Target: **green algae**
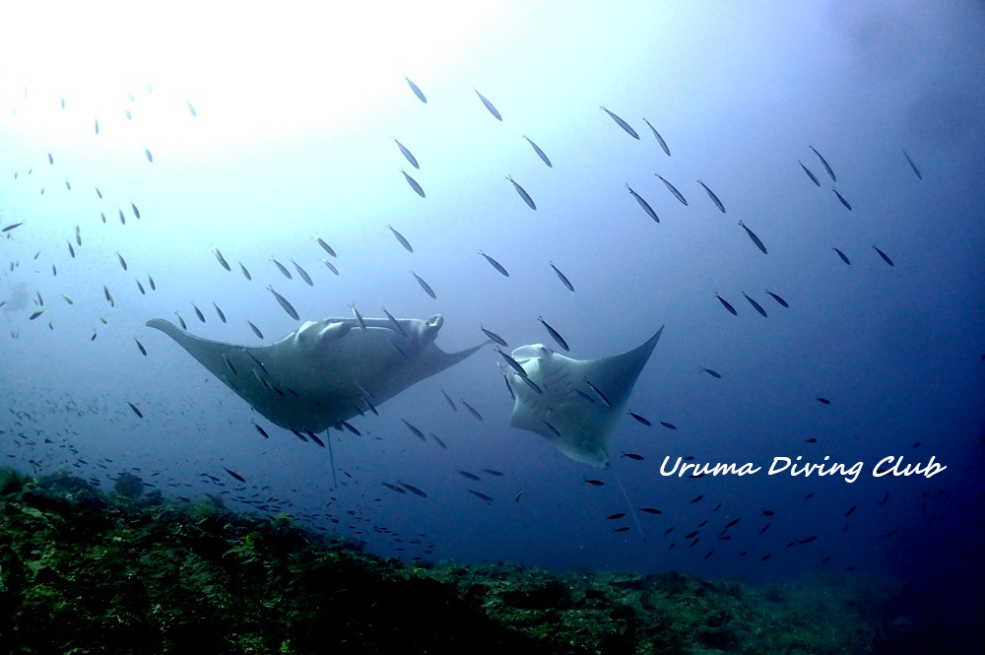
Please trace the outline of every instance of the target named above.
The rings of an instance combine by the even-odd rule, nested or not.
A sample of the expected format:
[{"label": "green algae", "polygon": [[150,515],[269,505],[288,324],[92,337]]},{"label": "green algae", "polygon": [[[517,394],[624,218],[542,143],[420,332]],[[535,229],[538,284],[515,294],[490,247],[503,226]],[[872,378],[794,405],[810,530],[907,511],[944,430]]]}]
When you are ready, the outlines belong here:
[{"label": "green algae", "polygon": [[449,563],[411,565],[363,553],[356,542],[312,532],[286,514],[273,517],[237,514],[208,503],[177,503],[153,493],[136,498],[102,492],[65,477],[40,481],[23,479],[0,496],[0,653],[157,653],[189,649],[212,653],[461,653],[508,649],[549,654],[772,653],[811,654],[875,652],[894,637],[890,609],[900,596],[900,585],[890,580],[823,576],[767,587],[732,581],[710,582],[672,573],[649,576],[581,571],[559,574],[515,565],[471,566]]}]

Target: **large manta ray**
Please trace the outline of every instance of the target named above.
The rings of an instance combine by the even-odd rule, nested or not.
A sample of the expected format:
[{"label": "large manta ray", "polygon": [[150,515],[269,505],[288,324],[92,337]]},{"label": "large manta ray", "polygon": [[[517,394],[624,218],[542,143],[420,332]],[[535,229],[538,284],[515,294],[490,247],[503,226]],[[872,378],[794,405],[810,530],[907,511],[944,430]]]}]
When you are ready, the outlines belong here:
[{"label": "large manta ray", "polygon": [[542,344],[522,346],[512,351],[512,357],[526,373],[529,384],[516,372],[510,371],[508,380],[515,393],[515,404],[511,419],[511,426],[534,432],[546,438],[571,459],[602,468],[607,466],[618,426],[624,414],[628,398],[639,375],[646,364],[663,331],[663,326],[651,338],[633,350],[615,356],[589,360],[578,360],[560,355]]},{"label": "large manta ray", "polygon": [[198,338],[164,319],[151,319],[146,326],[160,330],[172,338],[214,375],[271,422],[288,429],[315,432],[341,426],[342,422],[391,398],[414,384],[463,360],[481,348],[483,344],[455,353],[446,353],[433,344],[444,321],[439,313],[425,321],[417,319],[331,318],[304,323],[298,330],[267,346],[251,347]]}]

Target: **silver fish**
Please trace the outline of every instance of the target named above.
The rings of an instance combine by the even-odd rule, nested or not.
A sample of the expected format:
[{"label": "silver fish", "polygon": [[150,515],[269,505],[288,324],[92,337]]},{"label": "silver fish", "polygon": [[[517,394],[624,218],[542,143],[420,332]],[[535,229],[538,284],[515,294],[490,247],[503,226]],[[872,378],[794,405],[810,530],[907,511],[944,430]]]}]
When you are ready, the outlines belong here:
[{"label": "silver fish", "polygon": [[367,328],[365,321],[353,302],[349,305],[361,329],[366,330]]},{"label": "silver fish", "polygon": [[647,202],[645,199],[644,199],[632,189],[627,182],[625,185],[631,195],[635,198],[638,203],[655,222],[660,223],[659,219],[656,213]]},{"label": "silver fish", "polygon": [[702,180],[698,179],[698,183],[703,187],[711,199],[717,207],[722,213],[726,213],[724,206],[720,200],[717,196]]},{"label": "silver fish", "polygon": [[539,316],[538,319],[547,330],[551,336],[564,351],[569,351],[570,349],[566,341],[555,329],[544,320],[542,316]]},{"label": "silver fish", "polygon": [[264,339],[264,336],[257,326],[251,322],[252,321],[247,320],[248,325],[256,336],[260,339]]},{"label": "silver fish", "polygon": [[510,277],[508,271],[497,261],[480,250],[478,254],[485,258],[489,264],[495,268],[499,273],[506,277]]},{"label": "silver fish", "polygon": [[227,321],[226,317],[223,312],[214,301],[213,305],[216,312],[222,323],[226,323]]},{"label": "silver fish", "polygon": [[746,232],[749,237],[754,243],[764,254],[768,254],[766,247],[756,234],[752,232],[749,228],[744,225],[743,221],[740,220],[738,223]]},{"label": "silver fish", "polygon": [[549,167],[552,167],[552,163],[544,151],[534,142],[530,138],[523,134],[523,137],[532,147],[541,160]]},{"label": "silver fish", "polygon": [[815,175],[798,159],[798,162],[806,174],[815,185],[819,187],[821,186],[819,181]]},{"label": "silver fish", "polygon": [[430,285],[419,276],[411,270],[411,273],[417,281],[421,287],[432,299],[436,299],[436,295]]},{"label": "silver fish", "polygon": [[584,380],[589,387],[594,391],[605,407],[610,408],[613,406],[605,394],[597,387],[585,376]]},{"label": "silver fish", "polygon": [[667,156],[671,156],[669,149],[665,141],[656,129],[651,125],[647,119],[643,118],[644,121],[648,126],[661,147],[664,151]]},{"label": "silver fish", "polygon": [[822,155],[811,145],[808,147],[813,151],[820,161],[828,174],[831,177],[832,181],[837,181],[834,173],[832,169],[828,163]]},{"label": "silver fish", "polygon": [[329,255],[333,257],[337,257],[336,251],[320,237],[315,237],[318,243]]},{"label": "silver fish", "polygon": [[408,77],[404,77],[412,91],[415,95],[421,102],[426,104],[427,100],[425,96],[419,87],[412,81]]},{"label": "silver fish", "polygon": [[689,205],[687,201],[677,188],[659,174],[655,175],[665,184],[668,189],[677,199],[680,202],[685,206]]},{"label": "silver fish", "polygon": [[398,140],[394,137],[393,139],[397,146],[400,151],[410,164],[416,169],[420,169],[419,163],[412,153]]},{"label": "silver fish", "polygon": [[502,117],[498,110],[494,107],[492,103],[486,98],[477,90],[475,91],[482,103],[485,107],[497,120],[502,121]]},{"label": "silver fish", "polygon": [[248,281],[252,281],[252,277],[247,268],[240,262],[239,264],[242,272],[244,276]]},{"label": "silver fish", "polygon": [[205,323],[206,321],[204,314],[201,311],[193,301],[192,303],[193,309],[200,322]]},{"label": "silver fish", "polygon": [[297,312],[290,302],[285,299],[284,297],[274,290],[272,286],[268,286],[268,290],[272,293],[280,305],[290,317],[295,320],[299,320],[299,316]]},{"label": "silver fish", "polygon": [[405,331],[398,321],[386,310],[386,308],[381,306],[381,310],[390,322],[396,332],[397,332],[403,336],[407,336]]},{"label": "silver fish", "polygon": [[126,262],[122,255],[118,253],[116,253],[118,257],[119,262],[124,271],[128,271],[128,267]]},{"label": "silver fish", "polygon": [[215,256],[222,267],[226,270],[231,272],[231,269],[228,263],[223,256],[217,247],[213,247],[212,249]]},{"label": "silver fish", "polygon": [[635,139],[639,140],[639,135],[632,127],[621,118],[601,105],[600,108],[604,111],[628,134]]},{"label": "silver fish", "polygon": [[549,264],[556,274],[560,280],[569,291],[574,292],[574,288],[569,279],[552,263],[554,262],[549,262]]},{"label": "silver fish", "polygon": [[420,197],[425,198],[425,193],[421,185],[413,178],[409,175],[401,168],[401,172],[404,176],[407,182],[411,187]]},{"label": "silver fish", "polygon": [[510,175],[505,178],[510,181],[517,192],[525,202],[532,210],[536,210],[537,208],[533,200],[523,187],[518,184]]},{"label": "silver fish", "polygon": [[501,337],[497,334],[491,331],[486,329],[480,324],[480,330],[491,340],[499,345],[503,347],[508,347],[507,342]]},{"label": "silver fish", "polygon": [[282,274],[288,279],[293,279],[293,277],[289,270],[274,258],[271,258],[271,260],[277,267]]},{"label": "silver fish", "polygon": [[414,251],[412,246],[408,240],[399,232],[395,229],[388,223],[387,226],[401,245],[409,252],[413,253]]},{"label": "silver fish", "polygon": [[330,262],[323,258],[321,260],[331,272],[338,276],[339,272],[337,268]]},{"label": "silver fish", "polygon": [[313,286],[313,281],[309,274],[292,258],[290,260],[293,265],[300,276],[309,286]]}]

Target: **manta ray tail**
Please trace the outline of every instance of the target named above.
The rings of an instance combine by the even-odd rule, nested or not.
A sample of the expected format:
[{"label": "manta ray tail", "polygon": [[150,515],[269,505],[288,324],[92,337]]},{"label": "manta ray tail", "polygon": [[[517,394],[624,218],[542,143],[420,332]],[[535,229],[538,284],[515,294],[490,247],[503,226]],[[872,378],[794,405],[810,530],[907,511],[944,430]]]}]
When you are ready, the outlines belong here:
[{"label": "manta ray tail", "polygon": [[337,477],[336,470],[334,462],[334,457],[331,443],[331,439],[330,430],[326,430],[325,436],[325,440],[328,446],[330,457],[330,463],[333,475],[333,491],[337,489]]},{"label": "manta ray tail", "polygon": [[610,467],[621,492],[625,499],[631,515],[634,521],[644,543],[645,545],[647,541],[641,527],[637,513],[614,467]]}]

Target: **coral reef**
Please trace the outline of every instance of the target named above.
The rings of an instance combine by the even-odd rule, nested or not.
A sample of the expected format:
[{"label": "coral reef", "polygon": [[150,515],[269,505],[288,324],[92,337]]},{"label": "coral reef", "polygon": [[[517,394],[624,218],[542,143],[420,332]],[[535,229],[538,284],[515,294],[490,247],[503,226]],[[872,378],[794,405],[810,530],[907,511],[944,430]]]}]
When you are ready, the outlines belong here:
[{"label": "coral reef", "polygon": [[151,653],[187,651],[214,653],[460,653],[510,649],[547,654],[769,653],[812,654],[873,652],[894,638],[891,608],[901,593],[894,581],[827,576],[771,587],[729,581],[708,582],[672,573],[646,576],[579,571],[561,575],[515,565],[465,566],[456,563],[408,564],[363,553],[353,541],[314,533],[287,516],[242,515],[208,504],[175,503],[156,494],[139,497],[108,495],[64,477],[7,485],[0,499],[0,653]]}]

